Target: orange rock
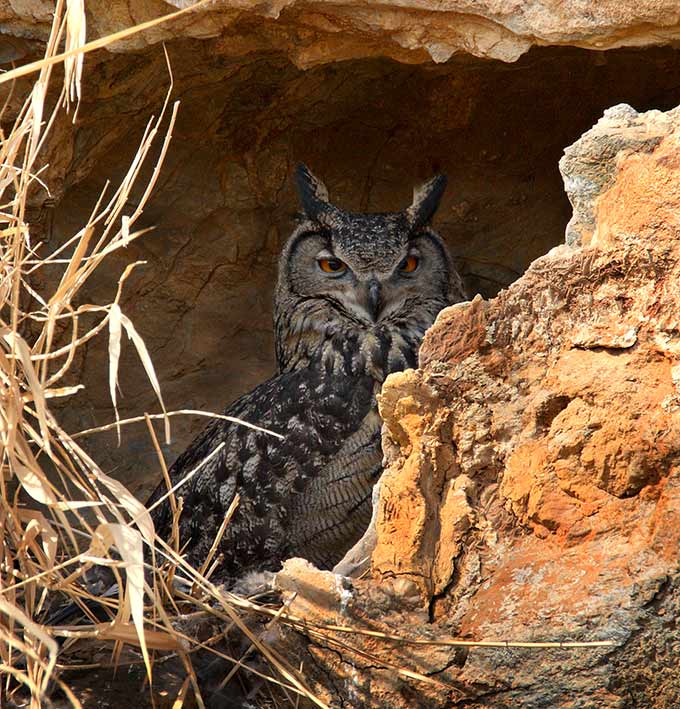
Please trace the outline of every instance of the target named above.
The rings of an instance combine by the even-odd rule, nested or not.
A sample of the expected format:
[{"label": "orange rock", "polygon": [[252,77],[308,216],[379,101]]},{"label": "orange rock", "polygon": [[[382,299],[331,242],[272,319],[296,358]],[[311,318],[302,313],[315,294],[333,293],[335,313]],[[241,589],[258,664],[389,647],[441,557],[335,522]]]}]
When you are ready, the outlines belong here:
[{"label": "orange rock", "polygon": [[[390,376],[383,389],[379,408],[384,419],[388,464],[381,489],[372,579],[361,581],[355,597],[360,622],[379,616],[380,626],[413,638],[423,638],[423,613],[428,610],[429,632],[439,639],[456,636],[482,640],[541,641],[612,641],[613,646],[551,650],[474,648],[462,657],[452,648],[435,659],[405,659],[402,646],[373,644],[370,651],[388,663],[406,662],[413,671],[435,673],[438,680],[463,693],[467,707],[518,706],[668,707],[680,705],[675,619],[680,612],[680,264],[680,112],[638,114],[628,107],[616,107],[569,150],[562,166],[572,202],[578,205],[568,231],[570,247],[560,247],[534,262],[525,275],[491,302],[477,299],[442,312],[426,338],[420,354],[420,369]],[[387,685],[378,668],[362,672],[363,706],[452,706],[454,694],[408,694],[405,683]],[[397,579],[418,589],[407,601],[391,591]],[[381,602],[380,589],[395,600]]]}]

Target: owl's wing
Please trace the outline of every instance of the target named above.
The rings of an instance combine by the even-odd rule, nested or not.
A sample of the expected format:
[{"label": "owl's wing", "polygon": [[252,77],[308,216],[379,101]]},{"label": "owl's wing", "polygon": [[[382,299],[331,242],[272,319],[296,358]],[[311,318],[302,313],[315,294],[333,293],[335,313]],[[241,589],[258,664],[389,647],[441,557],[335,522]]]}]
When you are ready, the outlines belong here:
[{"label": "owl's wing", "polygon": [[[375,411],[374,381],[366,376],[329,376],[322,370],[310,368],[282,374],[264,383],[229,407],[225,413],[284,435],[283,440],[238,424],[214,420],[176,461],[169,472],[173,485],[197,466],[222,442],[225,447],[174,494],[184,499],[179,525],[180,539],[191,563],[198,566],[205,559],[234,496],[239,493],[240,503],[225,531],[219,550],[224,560],[218,576],[233,578],[251,570],[276,570],[282,560],[299,554],[324,567],[331,567],[360,536],[370,517],[370,492],[380,469],[379,420]],[[169,537],[172,514],[167,500],[152,512],[159,535]],[[162,483],[147,502],[148,507],[167,491]]]}]

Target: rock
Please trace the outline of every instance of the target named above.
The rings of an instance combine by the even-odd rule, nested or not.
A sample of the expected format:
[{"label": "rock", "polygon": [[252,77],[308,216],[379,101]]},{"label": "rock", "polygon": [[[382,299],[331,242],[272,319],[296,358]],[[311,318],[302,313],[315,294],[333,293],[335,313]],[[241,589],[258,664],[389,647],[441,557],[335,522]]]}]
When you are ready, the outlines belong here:
[{"label": "rock", "polygon": [[[252,3],[221,0],[197,7],[195,11],[114,44],[112,51],[130,52],[177,37],[221,39],[225,51],[241,56],[267,47],[286,52],[296,65],[304,68],[341,59],[387,56],[406,62],[445,62],[458,52],[512,63],[535,45],[570,45],[601,50],[617,47],[665,44],[680,38],[680,12],[672,0],[643,3],[609,0],[585,8],[576,0],[555,5],[534,0],[524,3],[495,0],[474,1],[468,0],[402,0],[367,4],[358,0],[319,3],[308,0],[278,0]],[[94,36],[102,36],[190,4],[176,0],[144,0],[104,2],[97,0],[88,4],[88,22]],[[37,1],[28,3],[8,3],[0,7],[0,20],[3,31],[17,36],[45,40],[51,18],[50,4]]]},{"label": "rock", "polygon": [[329,613],[338,611],[337,623],[342,624],[353,597],[352,582],[346,577],[327,571],[320,571],[304,559],[294,558],[285,562],[282,570],[275,576],[275,586],[291,600],[288,607],[291,613],[308,619],[329,620]]},{"label": "rock", "polygon": [[[566,150],[560,164],[566,190],[575,211],[567,227],[566,242],[570,245],[589,245],[594,236],[596,221],[595,212],[598,195],[606,191],[613,183],[617,174],[619,157],[629,152],[650,152],[654,150],[662,138],[672,128],[676,112],[648,112],[642,120],[638,113],[628,105],[621,104],[607,110],[595,127]],[[593,154],[598,155],[598,161],[592,161]]]},{"label": "rock", "polygon": [[[440,437],[431,437],[430,432],[446,429],[447,423],[431,413],[444,410],[435,391],[411,370],[394,375],[391,385],[384,387],[380,400],[380,409],[387,433],[399,446],[399,457],[393,460],[380,481],[381,492],[376,517],[377,544],[372,556],[373,568],[382,575],[412,581],[429,597],[442,592],[448,584],[453,572],[453,560],[457,557],[461,540],[472,523],[474,513],[467,500],[467,491],[473,482],[462,474],[448,448],[442,445]],[[406,537],[413,543],[406,548],[403,543]]]},{"label": "rock", "polygon": [[[562,706],[607,707],[677,706],[680,699],[673,620],[680,607],[680,323],[680,224],[680,164],[677,147],[680,112],[638,114],[628,107],[616,107],[571,148],[562,166],[574,199],[593,222],[580,221],[581,237],[535,261],[523,277],[492,300],[475,299],[442,312],[421,348],[420,369],[390,376],[383,389],[380,406],[393,445],[381,487],[372,579],[356,582],[351,621],[360,629],[369,627],[368,618],[380,613],[380,627],[409,638],[532,641],[610,641],[612,646],[563,649],[510,649],[470,648],[464,657],[437,647],[437,660],[403,656],[404,646],[386,641],[371,645],[372,665],[404,668],[436,677],[448,690],[432,693],[421,680],[403,676],[388,687],[382,670],[364,667],[360,677],[367,707],[443,707],[463,698],[467,706]],[[390,591],[396,581],[410,583],[418,592],[407,601]],[[338,659],[316,648],[315,662],[336,671]],[[368,644],[357,634],[353,646],[366,650]],[[379,600],[379,592],[392,594],[390,604]],[[335,696],[350,701],[343,688]]]}]

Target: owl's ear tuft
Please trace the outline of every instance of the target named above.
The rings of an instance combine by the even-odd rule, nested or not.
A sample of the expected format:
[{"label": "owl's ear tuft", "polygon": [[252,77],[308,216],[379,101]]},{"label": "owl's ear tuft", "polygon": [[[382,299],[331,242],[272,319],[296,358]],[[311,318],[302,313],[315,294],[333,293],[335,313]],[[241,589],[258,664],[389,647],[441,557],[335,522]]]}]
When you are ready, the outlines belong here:
[{"label": "owl's ear tuft", "polygon": [[413,199],[411,206],[407,208],[406,213],[412,228],[414,230],[427,225],[432,219],[438,208],[448,181],[446,175],[438,175],[419,187],[414,188]]},{"label": "owl's ear tuft", "polygon": [[316,177],[311,172],[307,166],[303,164],[299,164],[296,169],[295,174],[295,178],[302,208],[306,216],[311,220],[318,221],[331,208],[328,191],[325,185]]}]

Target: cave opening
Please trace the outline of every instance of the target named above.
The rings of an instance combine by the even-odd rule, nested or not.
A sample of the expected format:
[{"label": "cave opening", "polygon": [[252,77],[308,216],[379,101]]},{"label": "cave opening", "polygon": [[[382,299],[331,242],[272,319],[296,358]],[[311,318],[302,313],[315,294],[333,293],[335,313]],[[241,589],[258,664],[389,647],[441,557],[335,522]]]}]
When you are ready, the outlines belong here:
[{"label": "cave opening", "polygon": [[[450,184],[434,224],[451,248],[470,293],[491,297],[518,277],[534,259],[561,243],[571,211],[557,166],[563,150],[593,124],[608,107],[624,101],[638,110],[668,109],[680,103],[680,63],[675,48],[621,49],[604,52],[571,48],[534,48],[513,64],[460,56],[444,64],[402,64],[382,58],[343,61],[301,70],[280,54],[265,51],[237,58],[221,54],[210,41],[180,40],[167,44],[173,72],[174,96],[182,102],[169,153],[143,222],[155,230],[112,261],[85,293],[95,303],[109,299],[125,263],[138,260],[147,262],[131,279],[121,306],[143,336],[159,373],[167,407],[217,410],[273,373],[271,298],[279,250],[292,229],[298,203],[291,178],[295,163],[306,162],[327,184],[334,201],[349,210],[389,211],[409,204],[412,188],[439,171],[448,174]],[[90,58],[78,121],[69,144],[61,147],[57,163],[61,176],[54,205],[49,207],[49,242],[57,245],[83,224],[106,179],[118,180],[127,169],[150,114],[159,110],[168,84],[164,53],[157,45],[137,55],[100,53]],[[143,426],[128,429],[119,449],[114,434],[101,434],[88,443],[96,457],[142,498],[157,479],[156,456]],[[72,404],[64,413],[66,426],[74,430],[111,421],[106,342],[94,343],[75,368],[85,386],[78,409]],[[156,409],[155,398],[132,347],[126,347],[121,358],[122,417]],[[183,417],[173,423],[173,443],[166,452],[171,461],[205,422]]]}]

